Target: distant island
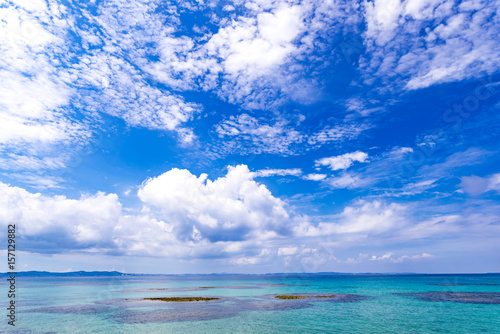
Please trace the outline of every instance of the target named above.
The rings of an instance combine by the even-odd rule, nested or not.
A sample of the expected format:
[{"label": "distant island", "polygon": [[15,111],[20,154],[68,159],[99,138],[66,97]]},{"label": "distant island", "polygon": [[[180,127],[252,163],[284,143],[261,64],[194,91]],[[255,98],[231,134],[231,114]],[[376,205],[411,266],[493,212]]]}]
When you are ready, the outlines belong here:
[{"label": "distant island", "polygon": [[[15,274],[17,277],[122,277],[126,276],[130,277],[135,276],[176,276],[180,277],[185,276],[255,276],[296,277],[307,276],[311,277],[316,276],[424,276],[462,275],[466,276],[473,275],[500,275],[500,273],[474,273],[454,274],[442,273],[444,274],[428,273],[350,273],[330,272],[308,273],[277,273],[255,274],[227,273],[195,274],[152,274],[130,273],[124,273],[116,271],[83,271],[61,272],[35,271],[22,271]],[[14,274],[13,273],[0,273],[0,277],[7,277]]]}]

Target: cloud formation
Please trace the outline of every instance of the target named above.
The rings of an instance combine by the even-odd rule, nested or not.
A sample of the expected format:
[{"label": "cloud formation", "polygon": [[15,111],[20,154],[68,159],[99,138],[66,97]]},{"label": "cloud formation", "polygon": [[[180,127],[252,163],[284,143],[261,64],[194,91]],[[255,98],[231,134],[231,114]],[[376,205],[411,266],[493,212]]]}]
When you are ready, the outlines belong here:
[{"label": "cloud formation", "polygon": [[500,31],[496,6],[489,6],[487,1],[464,1],[460,2],[436,0],[431,1],[409,0],[377,0],[372,2],[364,1],[364,14],[367,25],[365,33],[365,44],[371,57],[362,56],[360,63],[360,67],[364,73],[365,82],[370,84],[378,80],[392,88],[404,88],[410,90],[425,88],[436,84],[472,78],[495,72],[500,64],[500,48],[496,42],[496,37]]},{"label": "cloud formation", "polygon": [[462,177],[460,185],[463,191],[473,196],[477,196],[489,191],[493,191],[500,192],[500,174],[494,174],[488,177],[481,177],[473,175],[471,176],[466,176]]},{"label": "cloud formation", "polygon": [[354,162],[364,162],[368,159],[368,155],[366,153],[359,151],[355,151],[357,152],[347,153],[342,155],[320,159],[315,162],[317,166],[329,166],[331,170],[341,170],[346,169],[353,165]]},{"label": "cloud formation", "polygon": [[161,212],[163,218],[174,224],[178,236],[184,239],[198,241],[205,238],[211,242],[222,241],[240,241],[253,237],[262,237],[266,235],[288,235],[290,218],[283,201],[274,197],[266,187],[253,180],[253,175],[245,164],[234,167],[229,167],[227,175],[211,182],[206,173],[197,177],[186,170],[174,169],[156,178],[148,180],[138,191],[139,198],[147,205],[157,209]]}]

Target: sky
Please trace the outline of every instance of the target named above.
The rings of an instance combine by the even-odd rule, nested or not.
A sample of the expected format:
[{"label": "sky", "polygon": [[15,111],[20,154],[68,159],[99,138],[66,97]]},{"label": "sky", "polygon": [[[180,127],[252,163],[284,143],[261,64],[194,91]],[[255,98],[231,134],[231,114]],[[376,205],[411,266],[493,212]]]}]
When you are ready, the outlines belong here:
[{"label": "sky", "polygon": [[184,273],[387,272],[451,273],[500,272],[500,40],[500,1],[398,0],[352,1],[331,0],[170,1],[140,0],[129,1],[97,0],[90,1],[10,0],[0,2],[0,223],[5,240],[8,224],[16,224],[18,270],[72,271],[77,270],[116,270],[129,273],[180,274]]}]

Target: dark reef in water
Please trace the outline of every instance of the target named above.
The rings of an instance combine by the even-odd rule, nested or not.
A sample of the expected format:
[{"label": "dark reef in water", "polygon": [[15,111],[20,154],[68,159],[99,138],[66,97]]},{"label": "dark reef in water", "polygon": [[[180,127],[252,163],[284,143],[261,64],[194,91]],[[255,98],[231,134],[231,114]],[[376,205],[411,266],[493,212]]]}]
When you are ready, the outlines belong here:
[{"label": "dark reef in water", "polygon": [[[116,299],[100,302],[105,305],[119,307],[120,313],[110,315],[110,319],[120,323],[178,322],[183,321],[203,321],[237,316],[246,311],[278,311],[302,309],[312,307],[315,302],[332,302],[343,303],[356,302],[372,298],[367,296],[348,294],[325,293],[307,294],[278,295],[269,295],[246,298],[226,297],[175,297],[130,299]],[[143,311],[137,308],[144,307],[150,307],[153,305],[158,308],[153,311]],[[162,301],[188,301],[184,303],[166,303]],[[210,303],[189,301],[203,301],[206,300]]]},{"label": "dark reef in water", "polygon": [[297,284],[293,284],[275,283],[260,283],[256,285],[268,287],[295,287],[299,286],[304,287],[311,286],[309,285]]},{"label": "dark reef in water", "polygon": [[311,298],[308,296],[292,295],[278,295],[274,297],[277,299],[300,299]]},{"label": "dark reef in water", "polygon": [[151,297],[147,298],[143,298],[143,300],[159,301],[166,302],[186,302],[205,301],[221,300],[220,298],[214,297]]},{"label": "dark reef in water", "polygon": [[421,301],[438,302],[472,303],[475,304],[500,304],[500,293],[496,292],[469,292],[447,291],[432,291],[430,292],[406,293],[395,293],[395,295],[404,296],[414,297]]},{"label": "dark reef in water", "polygon": [[371,297],[353,294],[324,293],[298,293],[300,294],[278,295],[270,295],[276,299],[285,300],[302,300],[306,299],[308,301],[320,301],[339,302],[343,303],[350,302],[356,302],[364,300],[371,299]]}]

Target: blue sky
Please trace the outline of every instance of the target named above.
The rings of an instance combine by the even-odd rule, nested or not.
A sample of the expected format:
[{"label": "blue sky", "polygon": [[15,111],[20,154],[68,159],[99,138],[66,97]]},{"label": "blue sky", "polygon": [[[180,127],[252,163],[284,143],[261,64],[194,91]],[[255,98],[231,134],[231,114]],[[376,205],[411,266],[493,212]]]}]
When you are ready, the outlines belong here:
[{"label": "blue sky", "polygon": [[23,270],[115,270],[144,273],[375,272],[500,272],[500,161],[499,150],[500,32],[499,1],[393,0],[355,1],[209,1],[159,2],[16,0],[0,4],[0,224],[17,223],[19,258]]}]

